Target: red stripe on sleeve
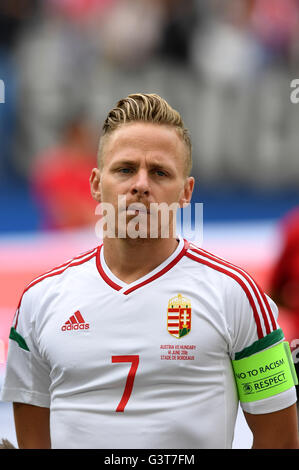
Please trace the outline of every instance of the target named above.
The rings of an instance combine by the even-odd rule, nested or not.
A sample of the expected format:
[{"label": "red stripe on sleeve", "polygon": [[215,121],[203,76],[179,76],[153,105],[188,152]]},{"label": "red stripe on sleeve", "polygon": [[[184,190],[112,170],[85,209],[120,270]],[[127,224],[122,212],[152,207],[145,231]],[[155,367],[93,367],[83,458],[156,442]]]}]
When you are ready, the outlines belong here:
[{"label": "red stripe on sleeve", "polygon": [[229,271],[228,271],[205,260],[199,258],[195,256],[188,252],[186,256],[198,262],[214,269],[218,271],[227,275],[237,281],[241,286],[246,294],[250,304],[252,308],[255,321],[257,328],[257,332],[259,340],[260,339],[264,337],[258,312],[255,304],[251,294],[245,283],[237,276]]},{"label": "red stripe on sleeve", "polygon": [[245,278],[250,285],[255,294],[257,300],[262,314],[265,325],[267,335],[272,332],[270,326],[264,305],[262,303],[261,296],[265,304],[268,314],[270,318],[273,330],[277,330],[276,322],[271,308],[262,289],[252,280],[248,273],[236,266],[223,260],[222,259],[210,254],[204,250],[192,248],[192,250],[202,256],[206,257],[211,260],[219,263],[231,269],[233,269]]}]

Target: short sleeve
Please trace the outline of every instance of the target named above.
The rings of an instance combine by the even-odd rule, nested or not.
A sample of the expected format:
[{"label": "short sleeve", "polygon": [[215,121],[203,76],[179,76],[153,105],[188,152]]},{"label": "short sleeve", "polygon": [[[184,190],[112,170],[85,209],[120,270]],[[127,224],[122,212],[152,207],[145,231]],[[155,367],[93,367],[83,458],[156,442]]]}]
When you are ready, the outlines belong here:
[{"label": "short sleeve", "polygon": [[[278,308],[271,298],[264,293],[251,277],[247,276],[242,278],[242,282],[232,282],[226,293],[226,304],[228,323],[228,329],[230,338],[229,351],[232,360],[236,360],[247,357],[274,346],[284,340],[284,334],[278,323]],[[296,393],[295,386],[281,393],[268,398],[241,404],[242,409],[248,413],[259,414],[274,412],[292,405],[296,402]]]},{"label": "short sleeve", "polygon": [[14,319],[9,338],[9,346],[3,385],[0,398],[4,401],[19,402],[44,407],[50,407],[50,396],[49,392],[50,380],[50,369],[48,364],[41,356],[38,349],[38,345],[35,336],[35,330],[33,302],[30,290],[24,293],[22,297]]}]

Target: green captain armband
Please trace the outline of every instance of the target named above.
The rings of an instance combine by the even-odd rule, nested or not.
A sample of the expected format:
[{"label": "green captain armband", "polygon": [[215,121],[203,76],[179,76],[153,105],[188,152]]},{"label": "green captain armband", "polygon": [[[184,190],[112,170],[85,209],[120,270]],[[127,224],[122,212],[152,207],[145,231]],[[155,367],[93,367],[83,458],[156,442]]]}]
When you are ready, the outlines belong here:
[{"label": "green captain armband", "polygon": [[289,345],[286,340],[274,346],[245,358],[232,361],[233,368],[239,396],[240,402],[251,402],[267,398],[278,394],[289,389],[293,386],[298,384],[298,381]]}]

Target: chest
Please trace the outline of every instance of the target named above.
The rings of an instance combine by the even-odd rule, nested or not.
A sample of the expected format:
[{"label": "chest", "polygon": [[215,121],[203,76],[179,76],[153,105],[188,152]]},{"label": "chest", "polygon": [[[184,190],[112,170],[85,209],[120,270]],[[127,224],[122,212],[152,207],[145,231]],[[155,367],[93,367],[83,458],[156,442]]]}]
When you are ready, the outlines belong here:
[{"label": "chest", "polygon": [[178,278],[169,282],[160,281],[154,285],[146,286],[128,295],[124,295],[109,288],[98,290],[86,284],[83,290],[74,285],[64,286],[63,291],[55,293],[45,307],[38,333],[39,348],[42,355],[49,363],[54,375],[58,370],[71,375],[80,377],[93,375],[95,368],[102,373],[115,361],[122,356],[138,356],[144,372],[149,377],[159,380],[166,377],[187,376],[197,370],[203,372],[219,368],[227,354],[227,333],[221,303],[209,290],[209,286],[200,283],[197,287]]}]

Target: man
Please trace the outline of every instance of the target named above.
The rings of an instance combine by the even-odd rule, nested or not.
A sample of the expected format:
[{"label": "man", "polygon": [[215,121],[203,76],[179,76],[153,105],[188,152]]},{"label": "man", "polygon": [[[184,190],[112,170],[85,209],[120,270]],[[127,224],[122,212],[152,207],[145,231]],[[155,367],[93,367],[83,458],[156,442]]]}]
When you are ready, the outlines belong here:
[{"label": "man", "polygon": [[[162,236],[162,229],[174,222],[171,210],[164,221],[160,216],[156,235],[152,237],[149,222],[156,204],[177,204],[183,208],[191,199],[195,179],[189,176],[191,165],[191,147],[190,138],[179,114],[157,95],[136,94],[123,99],[109,113],[103,127],[103,135],[100,143],[98,168],[93,169],[90,179],[92,196],[100,203],[113,207],[115,216],[106,219],[106,225],[112,224],[115,233],[108,229],[102,245],[52,270],[31,282],[24,291],[17,310],[11,332],[6,377],[2,393],[2,400],[13,401],[17,437],[20,448],[231,448],[239,399],[254,437],[253,446],[257,448],[298,448],[295,381],[282,332],[277,323],[277,308],[246,272],[180,238],[170,228],[168,236]],[[128,236],[133,218],[146,236]],[[125,208],[119,209],[119,196],[126,197]]]}]

